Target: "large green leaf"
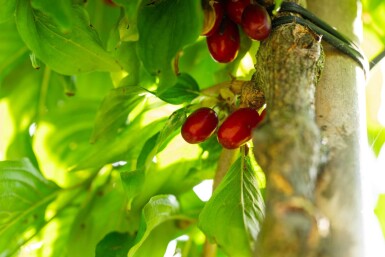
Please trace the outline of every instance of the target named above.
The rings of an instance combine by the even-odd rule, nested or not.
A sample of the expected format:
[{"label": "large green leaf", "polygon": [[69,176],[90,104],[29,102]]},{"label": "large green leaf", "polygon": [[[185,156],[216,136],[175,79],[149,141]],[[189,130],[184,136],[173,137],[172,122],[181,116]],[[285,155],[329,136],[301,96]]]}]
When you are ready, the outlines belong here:
[{"label": "large green leaf", "polygon": [[172,61],[183,47],[195,41],[201,32],[203,19],[203,13],[200,0],[182,1],[184,0],[162,0],[160,1],[146,0],[141,3],[138,13],[138,27],[139,35],[138,50],[139,56],[148,72],[161,78],[161,91],[173,85],[174,78],[172,68]]},{"label": "large green leaf", "polygon": [[217,243],[229,256],[236,257],[243,257],[252,256],[253,249],[253,245],[259,232],[264,213],[264,205],[262,197],[259,191],[257,182],[250,159],[247,155],[246,157],[240,157],[232,166],[216,190],[211,198],[206,204],[199,217],[199,223],[198,225],[210,240]]},{"label": "large green leaf", "polygon": [[73,5],[71,10],[73,19],[71,30],[67,32],[63,32],[53,19],[40,11],[32,8],[29,0],[18,0],[16,11],[16,22],[19,33],[26,44],[34,53],[40,59],[55,71],[63,74],[70,75],[79,73],[99,70],[100,71],[117,71],[121,69],[120,65],[116,61],[102,46],[96,31],[90,25],[86,11],[80,5]]},{"label": "large green leaf", "polygon": [[72,25],[73,20],[72,13],[72,2],[67,0],[56,0],[54,5],[50,1],[42,0],[31,0],[31,4],[34,9],[38,10],[52,18],[55,23],[56,24],[57,24],[59,29],[65,33],[72,29]]},{"label": "large green leaf", "polygon": [[32,165],[26,158],[20,161],[6,161],[0,162],[0,239],[0,256],[10,256],[17,251],[27,241],[45,225],[45,210],[48,204],[55,199],[58,188],[55,184],[46,180]]}]

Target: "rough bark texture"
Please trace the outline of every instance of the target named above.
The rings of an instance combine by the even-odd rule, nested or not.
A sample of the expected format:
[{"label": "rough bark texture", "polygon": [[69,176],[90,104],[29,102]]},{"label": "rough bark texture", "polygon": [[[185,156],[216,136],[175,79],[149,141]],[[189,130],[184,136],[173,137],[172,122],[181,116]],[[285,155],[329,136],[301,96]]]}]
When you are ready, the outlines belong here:
[{"label": "rough bark texture", "polygon": [[315,96],[316,84],[322,68],[322,50],[318,36],[299,24],[294,23],[281,26],[275,29],[267,40],[261,44],[257,57],[256,73],[254,77],[256,84],[265,94],[267,106],[267,113],[266,120],[255,132],[253,137],[255,157],[265,173],[267,178],[266,197],[266,216],[256,245],[255,256],[260,257],[302,257],[317,256],[322,235],[319,225],[321,215],[315,207],[315,192],[317,173],[321,158],[321,137],[315,121]]},{"label": "rough bark texture", "polygon": [[[363,102],[365,98],[364,91],[364,74],[360,67],[350,58],[342,54],[330,45],[323,44],[326,58],[324,70],[316,94],[317,123],[322,130],[322,135],[328,148],[328,159],[321,172],[317,189],[317,204],[321,211],[330,219],[331,231],[328,244],[324,247],[322,256],[333,257],[365,257],[363,243],[362,193],[360,179],[360,174],[362,166],[361,153],[365,136],[364,106]],[[357,0],[345,0],[336,2],[332,0],[313,0],[308,2],[308,9],[352,39],[358,38],[353,32],[361,32],[359,4]]]}]

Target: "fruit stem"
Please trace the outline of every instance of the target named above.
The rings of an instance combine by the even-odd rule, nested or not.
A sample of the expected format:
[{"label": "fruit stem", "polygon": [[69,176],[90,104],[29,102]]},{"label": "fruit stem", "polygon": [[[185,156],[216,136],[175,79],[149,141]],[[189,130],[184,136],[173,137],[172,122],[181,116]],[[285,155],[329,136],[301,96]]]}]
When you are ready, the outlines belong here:
[{"label": "fruit stem", "polygon": [[228,81],[222,82],[207,88],[201,90],[201,94],[207,96],[217,96],[222,88],[228,88],[235,94],[239,94],[241,93],[241,89],[244,83],[248,82],[247,81],[239,80],[231,80],[233,81]]},{"label": "fruit stem", "polygon": [[215,257],[217,253],[217,246],[218,245],[210,243],[206,238],[206,240],[203,247],[202,257]]},{"label": "fruit stem", "polygon": [[220,155],[218,162],[218,164],[215,175],[213,185],[213,192],[216,189],[231,166],[234,161],[236,156],[238,152],[238,150],[231,150],[223,148]]}]

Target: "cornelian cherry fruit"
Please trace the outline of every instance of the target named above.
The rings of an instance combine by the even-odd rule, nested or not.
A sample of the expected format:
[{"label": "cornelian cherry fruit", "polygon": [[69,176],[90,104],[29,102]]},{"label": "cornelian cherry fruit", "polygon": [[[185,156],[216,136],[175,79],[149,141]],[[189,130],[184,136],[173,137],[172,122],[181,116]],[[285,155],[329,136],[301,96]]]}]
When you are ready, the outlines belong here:
[{"label": "cornelian cherry fruit", "polygon": [[181,129],[181,134],[185,141],[191,144],[194,144],[202,142],[209,138],[213,134],[217,127],[218,123],[218,118],[216,112],[210,108],[205,107],[198,109],[188,116]]},{"label": "cornelian cherry fruit", "polygon": [[269,36],[272,26],[270,17],[266,9],[262,6],[258,4],[251,4],[246,7],[243,12],[241,21],[241,25],[245,33],[252,39],[257,40],[261,40],[265,39]]},{"label": "cornelian cherry fruit", "polygon": [[242,14],[244,10],[251,2],[251,0],[226,0],[225,7],[227,16],[233,21],[238,24],[241,24],[241,20]]},{"label": "cornelian cherry fruit", "polygon": [[221,23],[219,29],[210,36],[206,37],[208,48],[212,57],[218,62],[223,63],[227,63],[233,61],[236,57],[238,53],[240,46],[240,36],[238,26],[228,18],[224,18]]},{"label": "cornelian cherry fruit", "polygon": [[217,133],[217,137],[220,144],[225,148],[230,149],[234,149],[238,148],[252,138],[252,131],[262,120],[260,116],[256,110],[251,108],[240,108],[229,115],[224,121],[219,128]]}]

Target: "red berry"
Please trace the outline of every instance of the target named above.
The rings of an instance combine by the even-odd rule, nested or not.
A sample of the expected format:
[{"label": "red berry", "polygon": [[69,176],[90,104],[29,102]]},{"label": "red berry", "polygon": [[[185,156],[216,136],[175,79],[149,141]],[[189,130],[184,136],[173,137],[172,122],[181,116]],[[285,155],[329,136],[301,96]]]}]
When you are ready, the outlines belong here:
[{"label": "red berry", "polygon": [[225,5],[226,9],[227,16],[236,23],[239,24],[241,24],[241,20],[242,14],[245,8],[249,5],[250,5],[251,0],[227,0]]},{"label": "red berry", "polygon": [[205,11],[205,21],[203,35],[208,36],[212,35],[215,31],[217,31],[219,27],[224,16],[224,8],[223,3],[219,1],[215,1],[212,5],[213,6],[209,6],[210,10]]},{"label": "red berry", "polygon": [[218,140],[221,145],[225,148],[230,149],[235,149],[239,147],[251,139],[252,135],[252,130],[261,122],[261,118],[256,110],[251,108],[240,108],[228,116],[219,128],[217,134]]},{"label": "red berry", "polygon": [[253,4],[246,7],[242,15],[242,19],[241,24],[244,31],[251,39],[262,40],[268,37],[270,33],[272,27],[271,23],[271,19],[266,9],[262,6],[258,4]]},{"label": "red berry", "polygon": [[205,107],[196,110],[187,118],[181,129],[181,134],[185,141],[192,144],[203,142],[213,134],[218,124],[218,118],[216,112],[209,108]]},{"label": "red berry", "polygon": [[227,63],[233,61],[236,57],[238,53],[240,46],[240,36],[239,32],[238,27],[235,23],[228,19],[224,18],[221,23],[220,27],[210,36],[206,38],[207,42],[208,48],[212,57],[218,62],[223,63]]}]

